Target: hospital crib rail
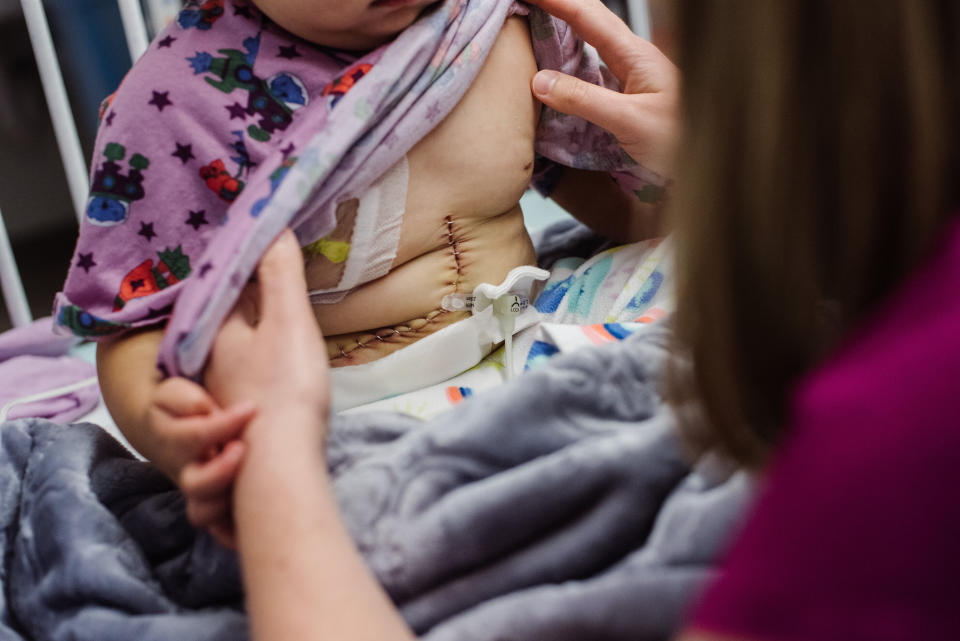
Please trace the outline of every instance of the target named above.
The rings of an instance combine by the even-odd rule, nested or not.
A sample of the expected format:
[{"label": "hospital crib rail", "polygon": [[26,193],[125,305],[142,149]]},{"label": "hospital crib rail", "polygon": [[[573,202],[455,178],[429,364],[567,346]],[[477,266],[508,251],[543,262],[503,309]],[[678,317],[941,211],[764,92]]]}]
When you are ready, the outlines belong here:
[{"label": "hospital crib rail", "polygon": [[[72,204],[78,222],[82,217],[89,188],[88,171],[45,11],[41,0],[20,0],[62,162],[64,167]],[[26,293],[4,222],[0,202],[0,286],[8,313],[14,328],[31,323],[32,317]],[[140,0],[117,0],[132,65],[146,49],[149,43],[147,28]],[[628,19],[634,31],[646,38],[650,35],[649,13],[646,0],[626,0]]]}]

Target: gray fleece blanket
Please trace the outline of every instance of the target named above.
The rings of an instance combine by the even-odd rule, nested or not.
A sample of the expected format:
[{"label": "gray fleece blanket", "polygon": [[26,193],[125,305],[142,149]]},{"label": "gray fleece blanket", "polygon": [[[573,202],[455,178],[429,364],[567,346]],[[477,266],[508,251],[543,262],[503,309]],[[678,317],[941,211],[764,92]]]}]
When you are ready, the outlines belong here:
[{"label": "gray fleece blanket", "polygon": [[[667,639],[674,630],[750,494],[746,478],[709,464],[690,467],[656,383],[666,354],[666,329],[653,327],[619,343],[568,354],[502,388],[468,400],[428,423],[392,413],[335,418],[328,455],[344,515],[360,550],[414,629],[428,641]],[[237,557],[188,526],[181,497],[155,468],[133,459],[103,431],[90,424],[64,426],[37,420],[21,420],[0,425],[0,640],[181,641],[243,640],[247,635]]]}]

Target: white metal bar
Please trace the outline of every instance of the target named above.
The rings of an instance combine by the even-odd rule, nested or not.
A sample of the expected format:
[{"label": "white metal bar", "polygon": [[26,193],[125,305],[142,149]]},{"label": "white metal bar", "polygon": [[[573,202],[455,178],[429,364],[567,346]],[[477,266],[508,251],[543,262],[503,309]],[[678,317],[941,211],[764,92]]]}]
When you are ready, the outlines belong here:
[{"label": "white metal bar", "polygon": [[82,219],[89,188],[87,167],[61,73],[46,17],[41,0],[20,0],[23,10],[46,98],[77,218]]},{"label": "white metal bar", "polygon": [[2,288],[4,298],[13,326],[17,327],[29,324],[32,318],[28,302],[3,219],[0,211],[0,288]]},{"label": "white metal bar", "polygon": [[149,42],[145,20],[140,0],[118,0],[118,5],[132,62],[136,62],[147,49]]},{"label": "white metal bar", "polygon": [[165,29],[170,22],[177,16],[182,7],[182,0],[146,0],[145,5],[146,13],[148,17],[148,23],[152,28],[152,33],[156,34]]},{"label": "white metal bar", "polygon": [[638,35],[645,39],[650,40],[652,33],[650,15],[647,0],[627,0],[627,7],[628,17],[631,29]]}]

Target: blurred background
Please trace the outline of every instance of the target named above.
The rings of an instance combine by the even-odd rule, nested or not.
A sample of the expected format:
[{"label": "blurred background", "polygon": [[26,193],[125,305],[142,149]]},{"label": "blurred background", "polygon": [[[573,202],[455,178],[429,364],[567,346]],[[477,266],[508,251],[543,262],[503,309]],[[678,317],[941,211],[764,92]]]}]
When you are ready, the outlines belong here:
[{"label": "blurred background", "polygon": [[[76,219],[19,0],[0,0],[0,205],[34,317],[49,315],[54,293],[60,289],[73,251],[77,232]],[[97,125],[99,103],[116,89],[131,63],[116,0],[43,0],[85,156],[89,162]],[[140,0],[151,38],[179,12],[183,0]],[[642,34],[650,33],[646,0],[605,0],[607,5]],[[563,214],[549,202],[531,194],[525,198],[524,205],[531,227],[542,227]],[[666,45],[667,0],[652,0],[649,14],[654,17],[653,34]],[[5,307],[0,305],[0,332],[11,326]]]},{"label": "blurred background", "polygon": [[[19,0],[0,0],[0,205],[34,317],[49,315],[54,293],[60,289],[73,251],[78,227]],[[99,102],[115,90],[131,63],[116,0],[44,0],[44,4],[85,155],[89,159],[96,131]],[[180,8],[181,0],[142,0],[151,36]],[[5,307],[0,304],[0,331],[10,326]]]}]

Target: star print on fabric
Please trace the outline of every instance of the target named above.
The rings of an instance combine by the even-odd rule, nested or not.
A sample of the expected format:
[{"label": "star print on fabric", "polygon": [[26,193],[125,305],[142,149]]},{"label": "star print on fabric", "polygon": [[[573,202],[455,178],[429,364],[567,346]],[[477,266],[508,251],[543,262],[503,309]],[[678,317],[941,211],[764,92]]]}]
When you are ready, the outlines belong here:
[{"label": "star print on fabric", "polygon": [[86,254],[82,253],[78,254],[77,268],[81,268],[84,269],[85,273],[89,273],[89,269],[98,265],[93,258],[94,254],[91,252]]},{"label": "star print on fabric", "polygon": [[249,19],[253,19],[250,13],[250,6],[239,5],[234,7],[234,16],[242,16]]},{"label": "star print on fabric", "polygon": [[179,158],[182,162],[182,164],[186,164],[190,160],[195,158],[192,152],[192,145],[190,144],[183,145],[177,142],[176,145],[177,150],[170,155]]},{"label": "star print on fabric", "polygon": [[282,149],[281,150],[284,159],[286,159],[293,153],[296,148],[292,141],[288,146]]},{"label": "star print on fabric", "polygon": [[174,105],[169,99],[169,91],[164,92],[152,91],[153,97],[148,103],[157,107],[161,113],[165,107]]},{"label": "star print on fabric", "polygon": [[439,118],[442,112],[439,102],[435,102],[428,107],[426,115],[427,120],[434,122],[438,118]]},{"label": "star print on fabric", "polygon": [[205,276],[213,267],[212,263],[206,262],[200,267],[199,276],[201,278],[205,277]]},{"label": "star print on fabric", "polygon": [[192,226],[196,232],[201,226],[209,224],[205,217],[205,210],[195,211],[189,211],[189,216],[185,223]]},{"label": "star print on fabric", "polygon": [[245,119],[247,115],[245,107],[244,107],[238,103],[234,103],[233,105],[224,106],[228,111],[230,115],[230,120],[237,119]]},{"label": "star print on fabric", "polygon": [[152,240],[157,235],[154,229],[154,223],[140,222],[140,229],[137,234],[143,236],[148,242]]},{"label": "star print on fabric", "polygon": [[140,288],[144,287],[145,283],[144,279],[140,279],[134,280],[129,281],[131,288],[132,292],[136,292]]},{"label": "star print on fabric", "polygon": [[292,44],[289,46],[279,46],[279,57],[287,59],[292,59],[303,56],[296,49],[296,44]]},{"label": "star print on fabric", "polygon": [[164,38],[158,42],[158,48],[171,48],[172,43],[178,39],[168,35]]},{"label": "star print on fabric", "polygon": [[162,317],[168,315],[172,313],[173,307],[172,303],[159,309],[155,309],[151,307],[148,307],[148,312],[144,319],[144,320]]},{"label": "star print on fabric", "polygon": [[114,118],[116,117],[116,113],[112,111],[106,116],[105,121],[107,127],[112,126]]},{"label": "star print on fabric", "polygon": [[600,135],[591,137],[592,144],[591,147],[595,152],[602,153],[606,152],[612,149],[618,149],[618,142],[611,136],[605,135]]}]

